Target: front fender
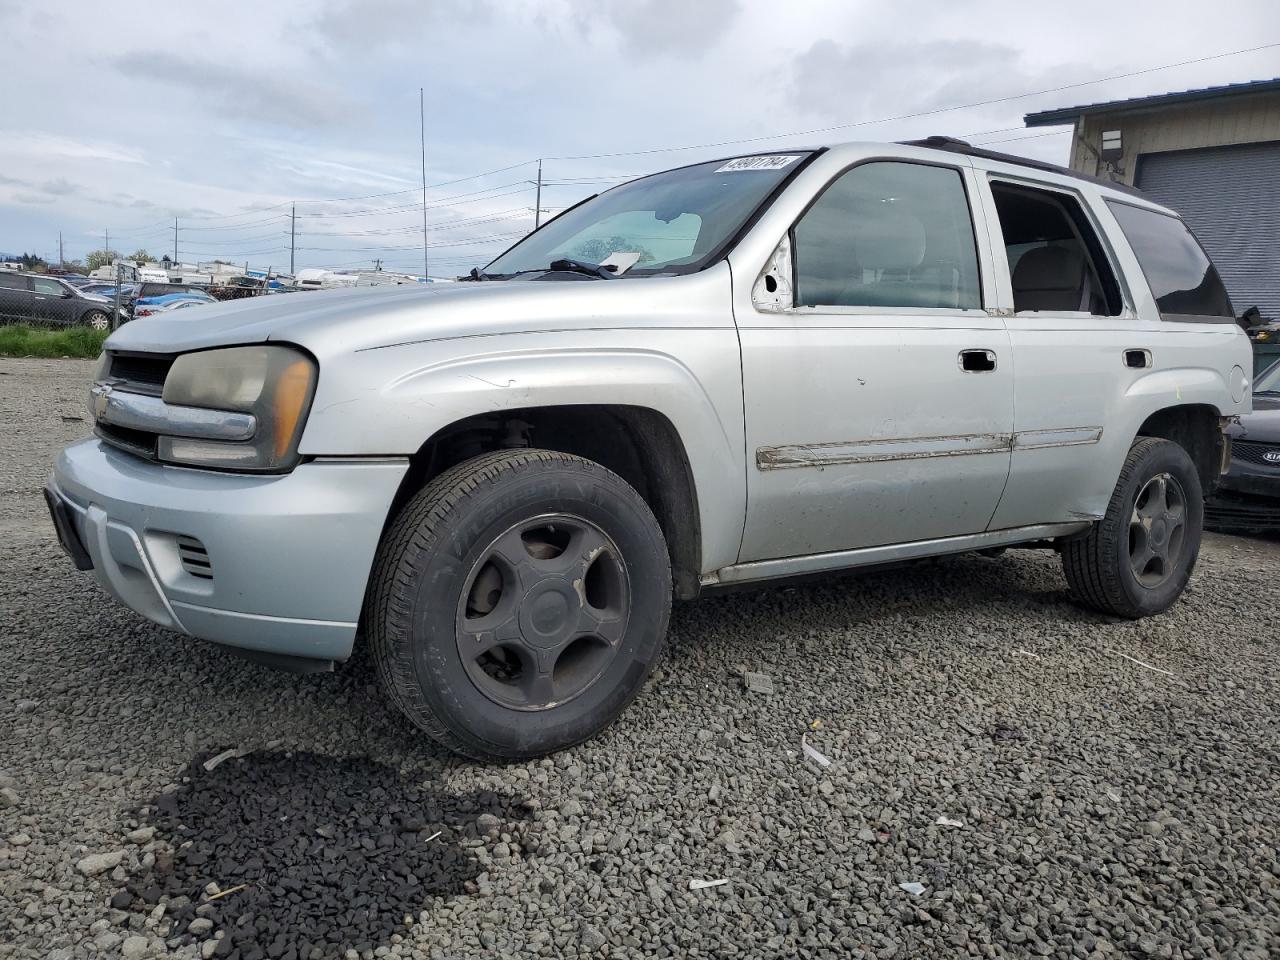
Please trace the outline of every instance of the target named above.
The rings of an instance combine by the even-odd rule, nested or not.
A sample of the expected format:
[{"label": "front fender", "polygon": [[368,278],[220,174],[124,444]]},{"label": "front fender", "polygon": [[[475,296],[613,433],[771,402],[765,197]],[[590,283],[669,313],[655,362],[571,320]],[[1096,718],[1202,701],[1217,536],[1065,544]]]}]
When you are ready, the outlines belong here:
[{"label": "front fender", "polygon": [[359,352],[323,367],[317,395],[299,448],[305,456],[412,455],[432,436],[452,423],[478,414],[532,407],[576,405],[629,405],[653,410],[670,420],[683,442],[697,491],[700,511],[704,572],[735,561],[745,512],[744,434],[737,338],[732,328],[595,331],[592,346],[583,346],[582,331],[516,334],[416,343]]}]

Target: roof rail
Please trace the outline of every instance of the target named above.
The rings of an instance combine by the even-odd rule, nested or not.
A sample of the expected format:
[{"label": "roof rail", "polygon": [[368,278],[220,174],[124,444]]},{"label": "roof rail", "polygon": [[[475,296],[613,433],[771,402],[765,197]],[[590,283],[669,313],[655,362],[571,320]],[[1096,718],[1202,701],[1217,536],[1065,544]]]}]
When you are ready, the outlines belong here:
[{"label": "roof rail", "polygon": [[1137,196],[1146,196],[1138,188],[1087,174],[1059,165],[995,151],[986,150],[959,139],[946,136],[931,136],[923,139],[901,141],[902,145],[922,147],[1007,163],[1078,179]]}]

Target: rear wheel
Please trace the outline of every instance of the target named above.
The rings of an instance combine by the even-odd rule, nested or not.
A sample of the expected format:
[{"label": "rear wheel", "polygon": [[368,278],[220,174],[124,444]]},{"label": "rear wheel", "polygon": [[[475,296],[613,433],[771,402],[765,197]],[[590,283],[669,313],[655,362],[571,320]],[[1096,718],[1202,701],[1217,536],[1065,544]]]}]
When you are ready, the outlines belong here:
[{"label": "rear wheel", "polygon": [[1187,584],[1197,559],[1203,524],[1203,495],[1196,467],[1182,447],[1168,440],[1147,438],[1137,441],[1130,451],[1105,515],[1085,537],[1066,542],[1062,555],[1064,570],[1072,593],[1084,604],[1103,612],[1132,619],[1162,612],[1178,599]]},{"label": "rear wheel", "polygon": [[662,532],[644,500],[618,476],[590,461],[551,451],[519,450],[487,454],[454,467],[430,483],[408,503],[387,531],[373,574],[364,623],[379,676],[389,696],[415,724],[452,750],[481,759],[523,759],[562,749],[590,737],[608,725],[636,695],[663,649],[671,596],[670,564]]},{"label": "rear wheel", "polygon": [[87,312],[83,318],[85,324],[95,330],[106,330],[109,326],[109,320],[108,316],[105,312],[97,310]]}]

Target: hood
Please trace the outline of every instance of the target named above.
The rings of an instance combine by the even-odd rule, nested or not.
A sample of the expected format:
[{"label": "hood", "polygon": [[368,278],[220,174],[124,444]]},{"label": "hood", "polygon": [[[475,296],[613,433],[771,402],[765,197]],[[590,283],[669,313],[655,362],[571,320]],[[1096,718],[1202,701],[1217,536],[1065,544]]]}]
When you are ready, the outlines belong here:
[{"label": "hood", "polygon": [[393,286],[312,291],[248,298],[204,306],[195,314],[181,312],[138,319],[123,326],[106,341],[110,349],[173,353],[219,346],[276,341],[299,345],[319,356],[413,342],[469,336],[605,327],[622,320],[634,326],[636,317],[688,316],[689,303],[701,293],[715,296],[729,311],[728,265],[723,262],[694,275],[607,280],[519,280],[451,283],[432,286]]},{"label": "hood", "polygon": [[1241,416],[1239,424],[1233,424],[1229,431],[1233,439],[1280,444],[1280,397],[1267,395],[1255,394],[1252,399],[1253,412]]}]

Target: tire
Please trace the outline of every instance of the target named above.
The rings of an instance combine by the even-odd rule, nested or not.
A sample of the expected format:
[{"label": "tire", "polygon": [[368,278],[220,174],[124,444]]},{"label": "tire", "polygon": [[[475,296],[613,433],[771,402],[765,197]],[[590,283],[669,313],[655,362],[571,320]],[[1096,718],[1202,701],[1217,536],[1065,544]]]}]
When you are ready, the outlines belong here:
[{"label": "tire", "polygon": [[109,317],[105,312],[97,310],[93,310],[86,313],[82,318],[84,324],[95,330],[106,330],[110,327]]},{"label": "tire", "polygon": [[541,756],[582,742],[606,728],[636,696],[664,649],[672,593],[670,561],[661,529],[643,498],[619,477],[595,462],[552,451],[522,448],[482,455],[451,468],[411,498],[386,531],[372,573],[363,625],[380,681],[389,698],[414,724],[452,751],[480,760],[515,761]]},{"label": "tire", "polygon": [[[1202,488],[1195,465],[1181,446],[1163,439],[1143,438],[1133,443],[1103,518],[1084,536],[1065,542],[1062,553],[1063,568],[1071,591],[1079,603],[1101,612],[1133,620],[1163,612],[1180,597],[1193,571],[1201,540],[1204,514]],[[1161,510],[1158,491],[1163,485],[1165,509]],[[1168,518],[1181,515],[1180,525]],[[1159,555],[1162,548],[1168,556],[1162,560]]]}]

